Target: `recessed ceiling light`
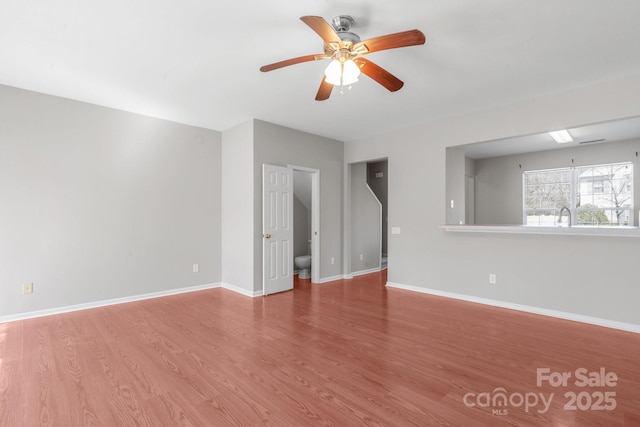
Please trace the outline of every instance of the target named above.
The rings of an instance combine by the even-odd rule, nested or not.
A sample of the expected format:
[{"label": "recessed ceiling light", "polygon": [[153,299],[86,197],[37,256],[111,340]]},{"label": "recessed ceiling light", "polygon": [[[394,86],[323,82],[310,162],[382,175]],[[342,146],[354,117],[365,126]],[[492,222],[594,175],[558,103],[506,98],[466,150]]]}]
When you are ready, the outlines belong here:
[{"label": "recessed ceiling light", "polygon": [[548,132],[557,143],[566,143],[574,141],[571,135],[568,131],[569,130],[560,130],[558,131]]}]

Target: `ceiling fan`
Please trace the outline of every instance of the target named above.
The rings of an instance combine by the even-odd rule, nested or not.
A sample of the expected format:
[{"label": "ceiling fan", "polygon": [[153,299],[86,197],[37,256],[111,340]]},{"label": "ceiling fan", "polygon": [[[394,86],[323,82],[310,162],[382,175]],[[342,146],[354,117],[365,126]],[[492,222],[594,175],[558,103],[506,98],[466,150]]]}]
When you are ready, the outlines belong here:
[{"label": "ceiling fan", "polygon": [[424,44],[426,40],[424,34],[417,29],[390,34],[361,41],[359,36],[349,31],[354,22],[352,17],[345,15],[341,15],[334,18],[331,25],[320,16],[304,16],[299,18],[324,40],[324,53],[307,55],[281,61],[261,67],[259,71],[266,72],[304,62],[328,59],[332,60],[326,70],[315,99],[319,101],[328,99],[334,86],[348,86],[357,81],[360,73],[365,74],[393,93],[398,90],[405,84],[401,80],[363,56],[378,51]]}]

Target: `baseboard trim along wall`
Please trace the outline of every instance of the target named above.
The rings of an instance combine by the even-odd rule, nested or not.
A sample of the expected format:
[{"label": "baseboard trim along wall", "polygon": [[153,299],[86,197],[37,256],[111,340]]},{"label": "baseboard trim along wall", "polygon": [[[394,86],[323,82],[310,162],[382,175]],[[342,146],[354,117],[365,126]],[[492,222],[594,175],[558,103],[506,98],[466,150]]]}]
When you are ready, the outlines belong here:
[{"label": "baseboard trim along wall", "polygon": [[263,290],[255,291],[251,291],[241,287],[223,282],[221,285],[224,288],[249,297],[254,297],[263,296]]},{"label": "baseboard trim along wall", "polygon": [[312,282],[315,284],[322,284],[330,282],[344,279],[345,278],[341,275],[336,275],[338,276],[334,276],[323,278],[322,278],[317,282]]},{"label": "baseboard trim along wall", "polygon": [[203,290],[222,287],[222,283],[213,283],[169,290],[151,293],[104,300],[87,303],[29,312],[5,316],[0,316],[0,323],[22,320],[83,310],[143,300],[162,297]]},{"label": "baseboard trim along wall", "polygon": [[640,333],[640,325],[621,322],[577,314],[512,303],[484,298],[460,294],[420,287],[400,284],[391,282],[387,282],[387,287],[400,289],[438,296],[466,301],[485,305],[531,313],[600,326],[615,329],[636,333]]},{"label": "baseboard trim along wall", "polygon": [[356,272],[352,272],[351,275],[353,277],[369,274],[382,271],[383,270],[379,267],[375,267],[370,269],[358,271]]}]

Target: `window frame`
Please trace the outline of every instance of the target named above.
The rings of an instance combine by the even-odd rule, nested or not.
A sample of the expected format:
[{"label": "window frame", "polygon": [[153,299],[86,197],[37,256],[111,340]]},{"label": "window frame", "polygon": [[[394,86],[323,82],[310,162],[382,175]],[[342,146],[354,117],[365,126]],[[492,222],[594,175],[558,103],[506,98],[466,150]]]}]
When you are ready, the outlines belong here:
[{"label": "window frame", "polygon": [[[633,226],[635,221],[634,191],[633,162],[615,162],[612,163],[532,170],[522,171],[522,206],[523,224],[529,226],[559,226],[565,224],[562,220],[564,216],[560,217],[560,213],[565,206],[569,209],[572,225],[598,226],[602,223],[590,224],[579,224],[580,212],[602,212],[607,216],[608,222],[602,226],[612,227]],[[580,177],[587,169],[608,168],[613,169],[618,166],[631,167],[630,181],[624,184],[624,192],[630,194],[630,202],[617,206],[612,203],[607,207],[594,206],[584,207],[578,206],[582,182]],[[541,174],[548,172],[570,172],[568,204],[563,206],[532,208],[527,206],[528,196],[527,190],[532,186],[527,186],[527,177],[536,173]],[[529,214],[539,217],[544,215],[535,215],[548,211],[554,219],[552,224],[538,222],[537,224],[529,223]],[[591,193],[586,194],[593,196],[602,195],[606,198],[606,178],[602,178],[603,188],[602,192],[596,192],[592,181],[591,186]],[[618,219],[622,214],[626,220],[622,223],[613,221],[614,214]],[[562,185],[564,183],[560,182],[556,184]],[[591,204],[586,202],[585,206]]]}]

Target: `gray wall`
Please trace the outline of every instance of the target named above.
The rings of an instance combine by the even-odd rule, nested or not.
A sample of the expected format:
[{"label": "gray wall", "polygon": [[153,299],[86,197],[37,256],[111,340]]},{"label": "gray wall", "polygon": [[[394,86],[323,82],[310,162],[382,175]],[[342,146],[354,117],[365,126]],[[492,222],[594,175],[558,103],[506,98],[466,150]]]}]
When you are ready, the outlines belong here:
[{"label": "gray wall", "polygon": [[[257,291],[262,289],[262,183],[261,169],[263,163],[283,166],[292,165],[301,166],[320,170],[320,279],[334,278],[342,274],[342,210],[343,157],[344,147],[342,142],[306,133],[258,120],[253,120],[254,132],[254,206],[254,255],[255,259],[253,289]],[[335,258],[335,263],[331,264],[331,257]]]},{"label": "gray wall", "polygon": [[[400,130],[388,135],[382,135],[345,144],[345,163],[351,163],[387,157],[389,162],[389,227],[401,227],[401,234],[389,235],[389,282],[437,290],[613,320],[640,325],[640,311],[637,306],[640,296],[640,289],[632,279],[637,276],[636,268],[639,240],[631,238],[450,233],[439,228],[445,221],[446,210],[441,207],[445,199],[446,147],[519,135],[531,134],[620,118],[640,115],[640,74],[511,105]],[[497,284],[488,284],[489,273],[497,274]]]},{"label": "gray wall", "polygon": [[254,231],[252,227],[255,207],[253,197],[253,159],[254,155],[253,128],[253,122],[247,122],[226,131],[222,135],[222,156],[224,160],[221,167],[222,183],[222,282],[226,285],[242,289],[248,292],[252,292],[254,256],[253,252],[254,236]]},{"label": "gray wall", "polygon": [[[446,163],[445,190],[445,199],[444,201],[446,224],[464,224],[466,214],[465,203],[466,199],[465,194],[465,177],[467,164],[463,147],[446,147]],[[439,207],[437,202],[435,202],[433,208],[438,209]]]},{"label": "gray wall", "polygon": [[[0,291],[0,316],[9,315],[219,282],[221,278],[220,133],[0,85]],[[22,296],[22,283],[34,282],[34,294]],[[193,263],[199,263],[199,273],[192,273]]]},{"label": "gray wall", "polygon": [[522,224],[523,220],[522,201],[522,173],[526,171],[608,163],[630,162],[634,164],[634,211],[635,224],[638,225],[638,204],[640,204],[640,159],[636,156],[636,152],[640,151],[640,140],[605,143],[515,155],[475,160],[476,180],[476,223],[481,224]]},{"label": "gray wall", "polygon": [[372,269],[380,266],[380,246],[381,208],[379,203],[372,193],[367,184],[367,163],[358,163],[351,166],[351,186],[350,190],[351,206],[351,272],[355,273]]},{"label": "gray wall", "polygon": [[465,158],[465,224],[471,225],[476,224],[475,199],[475,186],[476,188],[475,179],[475,162],[473,159]]}]

